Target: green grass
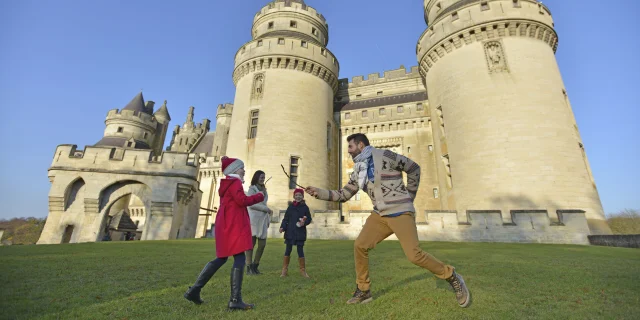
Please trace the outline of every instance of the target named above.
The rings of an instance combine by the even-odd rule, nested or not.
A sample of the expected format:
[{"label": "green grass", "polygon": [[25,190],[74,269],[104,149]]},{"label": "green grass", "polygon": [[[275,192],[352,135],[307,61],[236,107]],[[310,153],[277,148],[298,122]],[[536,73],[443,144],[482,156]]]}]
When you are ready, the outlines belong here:
[{"label": "green grass", "polygon": [[455,266],[464,277],[473,295],[473,303],[469,309],[459,308],[447,283],[434,277],[407,261],[397,241],[384,241],[370,254],[373,302],[365,305],[345,305],[355,288],[352,241],[308,241],[306,247],[307,265],[311,280],[300,278],[295,260],[295,250],[289,277],[281,279],[279,275],[284,245],[281,240],[269,240],[260,268],[264,275],[245,277],[243,292],[244,301],[257,304],[256,311],[226,313],[226,306],[229,296],[229,273],[232,261],[226,263],[203,290],[202,295],[207,302],[199,307],[182,298],[183,293],[214,254],[214,240],[182,240],[176,241],[124,242],[40,246],[22,246],[0,247],[0,317],[4,319],[331,319],[543,319],[640,319],[640,250],[602,247],[525,244],[423,242],[423,248],[440,259]]}]

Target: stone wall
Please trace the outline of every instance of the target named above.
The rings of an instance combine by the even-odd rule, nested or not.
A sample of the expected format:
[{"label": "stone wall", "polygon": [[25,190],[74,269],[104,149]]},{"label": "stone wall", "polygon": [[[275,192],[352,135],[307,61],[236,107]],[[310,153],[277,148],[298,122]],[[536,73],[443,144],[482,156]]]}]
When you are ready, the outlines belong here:
[{"label": "stone wall", "polygon": [[618,247],[635,248],[640,248],[640,235],[636,234],[637,235],[591,235],[587,237],[591,245],[606,246]]},{"label": "stone wall", "polygon": [[[589,228],[584,213],[571,213],[562,215],[562,220],[551,219],[546,211],[536,210],[520,210],[511,212],[512,221],[508,223],[502,223],[502,213],[498,210],[476,210],[465,213],[469,216],[468,222],[459,222],[457,211],[426,211],[422,213],[425,222],[417,223],[417,230],[420,241],[484,242],[505,242],[571,244],[588,245]],[[345,221],[341,221],[339,211],[315,211],[312,215],[313,222],[307,228],[308,239],[353,240],[357,238],[367,218],[371,213],[364,211],[350,212]],[[280,223],[285,212],[281,211],[278,216],[274,216],[269,231],[269,238],[283,238],[279,232]],[[387,240],[397,240],[396,236],[392,235]]]}]

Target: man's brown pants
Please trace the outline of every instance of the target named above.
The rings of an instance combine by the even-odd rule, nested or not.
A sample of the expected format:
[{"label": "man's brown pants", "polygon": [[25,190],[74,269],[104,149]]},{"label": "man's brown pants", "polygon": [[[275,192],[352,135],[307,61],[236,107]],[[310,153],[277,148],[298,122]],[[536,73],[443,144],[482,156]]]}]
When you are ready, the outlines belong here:
[{"label": "man's brown pants", "polygon": [[363,228],[355,242],[354,247],[355,269],[356,269],[357,283],[359,290],[366,291],[370,289],[369,265],[369,250],[373,249],[376,245],[394,233],[398,239],[407,258],[414,264],[428,270],[440,279],[448,279],[452,274],[454,269],[452,266],[446,265],[420,248],[414,215],[411,211],[395,217],[383,217],[376,213],[372,213],[367,219]]}]

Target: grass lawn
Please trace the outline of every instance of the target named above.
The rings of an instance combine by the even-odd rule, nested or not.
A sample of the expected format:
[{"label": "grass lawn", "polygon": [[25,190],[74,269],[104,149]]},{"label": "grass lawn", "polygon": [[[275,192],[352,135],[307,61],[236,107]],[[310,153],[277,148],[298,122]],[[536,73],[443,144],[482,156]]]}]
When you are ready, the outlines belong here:
[{"label": "grass lawn", "polygon": [[445,262],[454,265],[465,278],[474,298],[471,307],[464,309],[458,307],[449,285],[408,262],[397,241],[384,241],[370,254],[373,302],[365,305],[345,305],[355,288],[352,241],[310,240],[305,247],[308,272],[313,279],[304,279],[298,274],[295,249],[289,277],[283,279],[279,277],[284,246],[281,240],[269,240],[260,268],[264,275],[245,277],[243,292],[244,301],[257,304],[257,310],[229,313],[225,309],[229,296],[229,275],[232,259],[216,274],[202,292],[205,304],[197,306],[185,300],[181,295],[193,282],[202,268],[214,255],[214,242],[210,240],[195,240],[97,243],[62,245],[0,247],[0,319],[11,319],[322,319],[640,319],[640,250],[602,247],[524,244],[430,242],[421,244],[423,248]]}]

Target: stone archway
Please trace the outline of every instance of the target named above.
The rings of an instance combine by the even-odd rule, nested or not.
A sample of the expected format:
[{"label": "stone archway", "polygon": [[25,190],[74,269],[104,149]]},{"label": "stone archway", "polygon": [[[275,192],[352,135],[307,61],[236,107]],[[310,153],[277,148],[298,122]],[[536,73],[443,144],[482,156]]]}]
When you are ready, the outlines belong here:
[{"label": "stone archway", "polygon": [[[138,181],[129,180],[125,181],[119,181],[110,185],[101,191],[99,203],[99,218],[101,222],[99,228],[98,236],[96,241],[102,241],[108,233],[110,229],[122,227],[120,222],[124,222],[124,230],[117,231],[130,232],[137,232],[137,227],[131,220],[129,208],[132,198],[137,203],[141,203],[145,213],[145,217],[147,221],[150,212],[151,194],[151,189],[146,185]],[[139,239],[143,236],[146,230],[142,230]],[[114,217],[117,221],[113,221]]]}]

